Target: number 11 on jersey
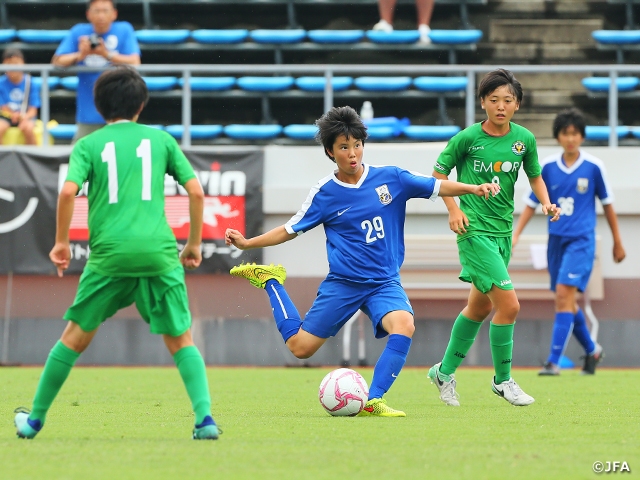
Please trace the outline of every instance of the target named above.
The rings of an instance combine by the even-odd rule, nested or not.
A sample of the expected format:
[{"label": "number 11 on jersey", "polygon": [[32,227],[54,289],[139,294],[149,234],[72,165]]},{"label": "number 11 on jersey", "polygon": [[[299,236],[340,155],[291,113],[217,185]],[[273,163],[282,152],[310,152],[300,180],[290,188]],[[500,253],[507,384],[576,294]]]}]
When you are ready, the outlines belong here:
[{"label": "number 11 on jersey", "polygon": [[[107,164],[109,199],[110,204],[118,203],[118,178],[116,158],[115,142],[107,142],[101,154],[102,162]],[[151,156],[151,145],[149,139],[143,139],[136,150],[136,156],[142,160],[142,190],[141,199],[144,201],[151,201],[151,175],[152,171]]]}]

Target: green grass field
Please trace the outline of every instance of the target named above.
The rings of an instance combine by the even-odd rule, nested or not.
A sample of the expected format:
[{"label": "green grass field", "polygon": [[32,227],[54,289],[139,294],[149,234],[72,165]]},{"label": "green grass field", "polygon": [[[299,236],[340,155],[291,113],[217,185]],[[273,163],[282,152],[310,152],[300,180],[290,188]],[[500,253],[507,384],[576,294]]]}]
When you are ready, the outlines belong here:
[{"label": "green grass field", "polygon": [[[214,416],[224,433],[218,441],[197,442],[190,439],[193,420],[190,405],[175,368],[75,368],[49,413],[45,429],[32,441],[16,439],[12,413],[16,406],[29,406],[41,368],[0,368],[0,479],[175,479],[180,478],[245,479],[429,479],[595,479],[592,466],[595,461],[627,461],[631,469],[630,478],[640,475],[640,370],[600,369],[595,377],[580,376],[578,370],[564,372],[560,378],[539,378],[534,369],[515,370],[514,377],[537,401],[530,407],[514,407],[494,395],[490,390],[491,369],[461,368],[457,375],[462,407],[447,407],[438,400],[437,389],[426,380],[427,369],[405,369],[386,398],[391,406],[405,410],[407,418],[333,418],[324,413],[316,398],[319,382],[331,368],[311,369],[259,368],[210,368],[209,374]],[[373,369],[358,369],[369,382]]]}]

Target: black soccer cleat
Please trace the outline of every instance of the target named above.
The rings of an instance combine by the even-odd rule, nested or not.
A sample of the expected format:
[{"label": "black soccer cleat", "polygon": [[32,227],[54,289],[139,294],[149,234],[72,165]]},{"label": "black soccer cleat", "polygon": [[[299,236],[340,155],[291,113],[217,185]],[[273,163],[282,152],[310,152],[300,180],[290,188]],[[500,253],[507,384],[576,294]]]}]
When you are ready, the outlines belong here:
[{"label": "black soccer cleat", "polygon": [[602,347],[600,344],[596,344],[596,349],[594,353],[590,355],[587,355],[583,358],[585,359],[583,368],[581,374],[586,375],[591,375],[595,374],[596,367],[599,362],[604,358],[604,352]]}]

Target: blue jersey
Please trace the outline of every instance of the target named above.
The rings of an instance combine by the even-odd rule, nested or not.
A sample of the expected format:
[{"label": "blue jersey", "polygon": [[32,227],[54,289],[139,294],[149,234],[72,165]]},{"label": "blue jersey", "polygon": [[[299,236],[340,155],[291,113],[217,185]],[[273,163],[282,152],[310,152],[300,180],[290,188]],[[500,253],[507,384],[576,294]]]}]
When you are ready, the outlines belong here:
[{"label": "blue jersey", "polygon": [[[606,173],[602,162],[597,158],[581,151],[578,159],[571,167],[567,167],[563,162],[561,153],[545,158],[542,163],[542,176],[547,188],[551,202],[556,204],[562,209],[560,219],[556,222],[549,222],[549,234],[567,237],[580,237],[594,234],[596,223],[595,198],[599,198],[604,206],[613,202],[613,194],[606,178]],[[524,198],[525,203],[535,209],[539,203],[533,192],[529,191]]]},{"label": "blue jersey", "polygon": [[[101,72],[78,73],[79,81],[76,102],[77,109],[76,118],[77,123],[104,124],[104,120],[95,107],[93,96],[93,86]],[[131,23],[119,21],[112,23],[110,30],[104,34],[99,35],[104,41],[106,49],[111,53],[127,55],[134,54],[140,54],[140,49]],[[56,56],[77,52],[79,48],[79,38],[95,33],[91,23],[82,23],[72,27],[55,52]],[[77,66],[103,67],[109,64],[108,60],[100,55],[90,54]]]},{"label": "blue jersey", "polygon": [[[7,106],[13,111],[20,111],[23,103],[26,86],[27,75],[25,73],[22,80],[19,84],[13,84],[6,75],[0,76],[0,105]],[[34,85],[31,79],[29,91],[28,107],[34,107],[39,108],[41,104],[40,101],[40,90]]]},{"label": "blue jersey", "polygon": [[300,210],[285,225],[287,232],[300,234],[322,224],[325,230],[330,274],[355,281],[399,279],[399,271],[404,259],[404,227],[407,199],[414,198],[437,199],[441,182],[434,178],[392,166],[372,166],[364,164],[364,173],[356,185],[340,182],[333,173],[322,179],[311,190]]}]

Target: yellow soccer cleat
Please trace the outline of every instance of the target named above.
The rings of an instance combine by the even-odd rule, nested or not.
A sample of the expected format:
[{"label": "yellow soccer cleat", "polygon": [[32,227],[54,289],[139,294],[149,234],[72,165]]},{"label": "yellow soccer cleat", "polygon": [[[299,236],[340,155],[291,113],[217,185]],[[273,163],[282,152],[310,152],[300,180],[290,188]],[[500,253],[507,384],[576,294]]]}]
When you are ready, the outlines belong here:
[{"label": "yellow soccer cleat", "polygon": [[268,265],[258,265],[254,264],[244,264],[234,267],[229,271],[231,275],[247,279],[255,287],[264,289],[268,280],[274,279],[283,285],[286,278],[286,269],[281,265],[276,265],[272,264]]},{"label": "yellow soccer cleat", "polygon": [[405,412],[398,410],[393,409],[386,404],[386,400],[381,398],[375,398],[368,401],[365,405],[363,409],[357,416],[369,416],[392,417],[406,417]]}]

